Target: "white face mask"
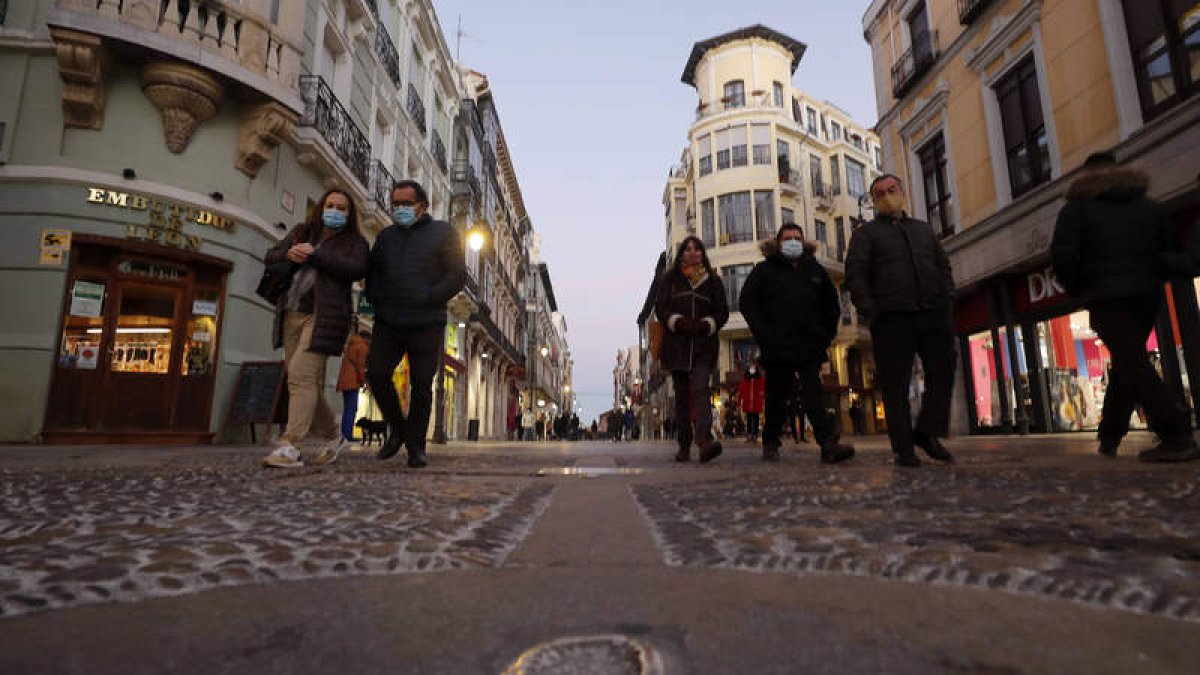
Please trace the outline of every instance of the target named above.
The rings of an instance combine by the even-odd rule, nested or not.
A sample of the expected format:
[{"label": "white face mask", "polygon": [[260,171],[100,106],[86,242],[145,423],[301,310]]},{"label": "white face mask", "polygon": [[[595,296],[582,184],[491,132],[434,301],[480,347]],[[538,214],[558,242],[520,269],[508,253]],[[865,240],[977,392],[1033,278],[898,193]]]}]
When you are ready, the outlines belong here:
[{"label": "white face mask", "polygon": [[780,243],[780,250],[783,256],[790,259],[800,258],[804,251],[804,246],[802,241],[797,239],[787,239]]}]

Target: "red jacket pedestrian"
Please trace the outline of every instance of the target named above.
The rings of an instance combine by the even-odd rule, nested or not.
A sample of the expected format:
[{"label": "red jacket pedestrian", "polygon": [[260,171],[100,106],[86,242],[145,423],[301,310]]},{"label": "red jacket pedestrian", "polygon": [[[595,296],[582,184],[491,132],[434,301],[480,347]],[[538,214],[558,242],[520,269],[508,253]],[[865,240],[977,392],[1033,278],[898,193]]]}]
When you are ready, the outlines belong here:
[{"label": "red jacket pedestrian", "polygon": [[744,374],[739,385],[739,396],[742,411],[746,413],[762,413],[764,408],[765,392],[765,377],[763,373],[759,372],[755,366],[751,366]]}]

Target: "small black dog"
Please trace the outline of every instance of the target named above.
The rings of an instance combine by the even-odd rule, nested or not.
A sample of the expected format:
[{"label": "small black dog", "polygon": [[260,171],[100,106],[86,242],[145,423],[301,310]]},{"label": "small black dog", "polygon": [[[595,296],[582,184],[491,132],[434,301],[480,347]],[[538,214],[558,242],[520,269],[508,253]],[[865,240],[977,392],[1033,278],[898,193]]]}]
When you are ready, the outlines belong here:
[{"label": "small black dog", "polygon": [[379,443],[383,443],[386,439],[388,431],[388,426],[386,422],[381,420],[374,420],[364,417],[357,419],[355,426],[362,429],[363,445],[370,445],[375,438]]}]

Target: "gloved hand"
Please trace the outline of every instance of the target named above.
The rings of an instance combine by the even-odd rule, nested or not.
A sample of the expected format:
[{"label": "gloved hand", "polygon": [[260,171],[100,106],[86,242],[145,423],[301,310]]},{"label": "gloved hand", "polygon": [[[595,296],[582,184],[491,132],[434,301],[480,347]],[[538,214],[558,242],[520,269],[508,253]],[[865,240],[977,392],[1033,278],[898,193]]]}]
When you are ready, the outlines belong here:
[{"label": "gloved hand", "polygon": [[675,331],[678,335],[686,337],[691,337],[699,335],[699,320],[686,317],[681,317],[675,321]]}]

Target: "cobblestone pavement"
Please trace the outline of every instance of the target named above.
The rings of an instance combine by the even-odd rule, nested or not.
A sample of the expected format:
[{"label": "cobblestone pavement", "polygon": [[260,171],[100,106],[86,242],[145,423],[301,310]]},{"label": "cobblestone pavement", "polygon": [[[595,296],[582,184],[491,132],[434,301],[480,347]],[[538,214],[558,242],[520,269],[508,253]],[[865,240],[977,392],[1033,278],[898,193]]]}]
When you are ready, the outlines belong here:
[{"label": "cobblestone pavement", "polygon": [[908,582],[966,586],[1054,598],[1190,621],[1200,621],[1200,473],[1195,466],[1153,467],[1123,460],[1118,464],[1093,456],[1075,459],[1070,466],[1021,466],[1022,458],[1003,453],[960,454],[959,464],[904,471],[890,468],[886,453],[860,455],[853,464],[827,468],[808,456],[799,470],[764,470],[753,454],[734,459],[726,476],[701,482],[639,483],[631,488],[670,566],[871,576]]},{"label": "cobblestone pavement", "polygon": [[[134,601],[157,596],[185,594],[215,587],[345,575],[428,571],[501,565],[549,502],[552,484],[446,474],[466,458],[442,458],[440,471],[420,476],[362,458],[348,458],[330,468],[267,472],[247,461],[206,466],[200,461],[169,469],[105,468],[49,472],[3,471],[0,492],[0,616],[107,601]],[[498,464],[487,458],[476,458],[470,463],[482,472]]]}]

